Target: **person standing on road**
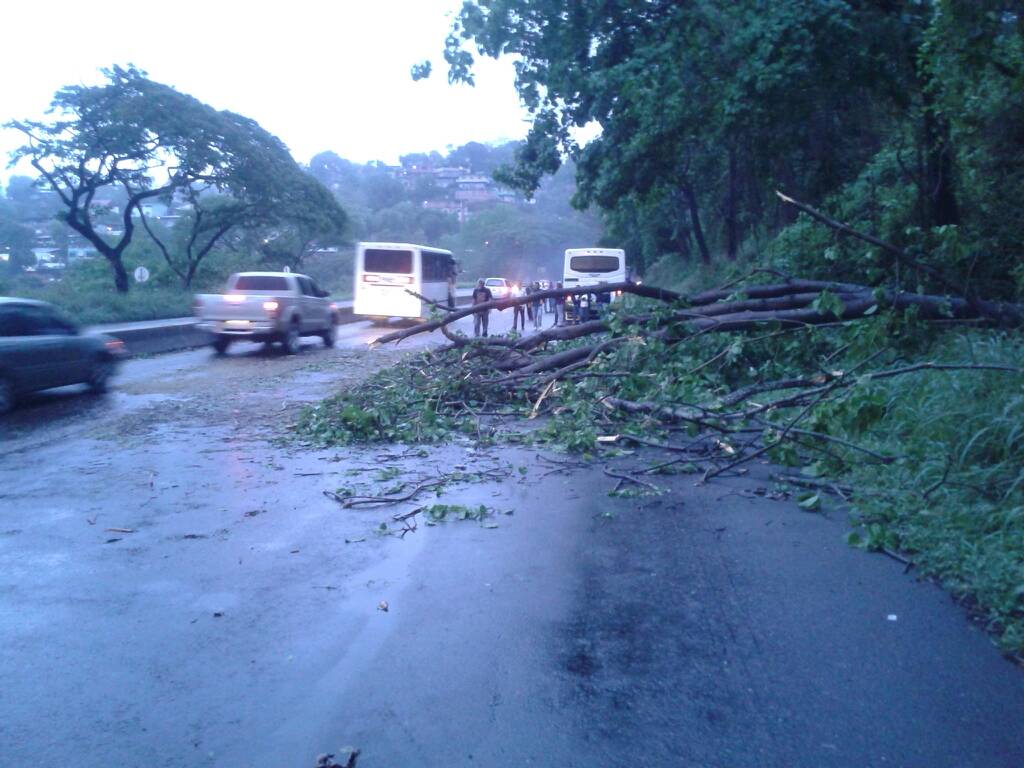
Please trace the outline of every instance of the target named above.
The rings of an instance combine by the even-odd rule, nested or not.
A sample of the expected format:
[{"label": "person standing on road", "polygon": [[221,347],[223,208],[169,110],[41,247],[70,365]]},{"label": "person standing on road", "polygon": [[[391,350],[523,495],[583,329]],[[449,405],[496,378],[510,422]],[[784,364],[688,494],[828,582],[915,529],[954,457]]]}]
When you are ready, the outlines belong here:
[{"label": "person standing on road", "polygon": [[[513,331],[517,330],[521,320],[522,330],[525,331],[526,318],[525,313],[525,305],[519,304],[514,307],[513,326]],[[521,298],[524,294],[523,290],[518,284],[513,287],[511,294],[512,298]]]},{"label": "person standing on road", "polygon": [[[557,326],[559,321],[559,315],[560,309],[563,316],[563,322],[564,320],[564,297],[557,297],[552,300],[551,310],[554,316],[552,327]],[[556,282],[556,289],[561,290],[563,286],[561,282]]]},{"label": "person standing on road", "polygon": [[580,297],[579,312],[578,323],[584,323],[589,322],[592,316],[593,308],[595,300],[594,294],[587,294],[584,296]]},{"label": "person standing on road", "polygon": [[[482,335],[484,337],[488,337],[489,309],[478,310],[474,314],[474,336],[478,337]],[[482,278],[477,281],[478,282],[472,293],[472,305],[482,304],[493,300],[492,292],[486,287]]]},{"label": "person standing on road", "polygon": [[542,301],[537,296],[541,291],[540,283],[535,281],[532,285],[534,298],[532,303],[533,311],[533,325],[535,330],[539,330],[542,328],[543,310]]},{"label": "person standing on road", "polygon": [[577,294],[574,294],[571,299],[573,306],[573,325],[578,325],[581,319],[582,303],[581,295]]}]

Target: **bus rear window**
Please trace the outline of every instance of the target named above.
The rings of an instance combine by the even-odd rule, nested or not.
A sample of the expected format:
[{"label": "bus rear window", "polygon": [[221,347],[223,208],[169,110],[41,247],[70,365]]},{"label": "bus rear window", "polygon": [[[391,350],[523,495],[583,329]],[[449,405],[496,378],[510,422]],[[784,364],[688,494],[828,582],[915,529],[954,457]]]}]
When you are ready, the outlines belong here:
[{"label": "bus rear window", "polygon": [[621,268],[621,262],[620,258],[615,256],[595,255],[582,255],[580,256],[574,256],[570,258],[569,266],[572,271],[584,273],[605,273],[617,271]]},{"label": "bus rear window", "polygon": [[238,277],[234,285],[234,290],[245,291],[288,291],[288,283],[286,278],[280,277],[261,275],[243,275]]},{"label": "bus rear window", "polygon": [[413,255],[411,251],[388,250],[382,249],[368,249],[364,251],[363,264],[363,271],[374,273],[388,273],[411,274],[413,270]]}]

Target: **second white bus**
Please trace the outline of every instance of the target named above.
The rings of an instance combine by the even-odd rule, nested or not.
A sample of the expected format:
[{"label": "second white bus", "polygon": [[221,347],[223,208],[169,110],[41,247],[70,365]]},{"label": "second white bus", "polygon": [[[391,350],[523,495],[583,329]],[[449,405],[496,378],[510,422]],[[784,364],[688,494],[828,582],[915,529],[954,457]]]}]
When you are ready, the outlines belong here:
[{"label": "second white bus", "polygon": [[456,267],[452,252],[427,246],[404,243],[381,243],[361,242],[356,247],[353,314],[380,320],[392,317],[409,318],[424,318],[430,315],[432,305],[421,297],[454,308]]},{"label": "second white bus", "polygon": [[[594,285],[626,282],[627,274],[624,250],[604,248],[575,248],[565,250],[562,286],[567,289]],[[597,307],[590,307],[588,296],[583,294],[578,301],[582,314],[588,314]],[[573,319],[575,314],[575,306],[572,300],[565,300],[565,315],[567,319]],[[602,294],[596,296],[598,305],[607,303],[617,298],[608,294]]]}]

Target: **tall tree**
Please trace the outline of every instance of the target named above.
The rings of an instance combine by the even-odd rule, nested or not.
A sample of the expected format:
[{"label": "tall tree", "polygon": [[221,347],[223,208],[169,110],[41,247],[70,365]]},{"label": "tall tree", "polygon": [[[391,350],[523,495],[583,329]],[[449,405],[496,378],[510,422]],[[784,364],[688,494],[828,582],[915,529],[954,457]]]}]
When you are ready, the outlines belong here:
[{"label": "tall tree", "polygon": [[[895,160],[902,190],[912,190],[918,204],[894,214],[891,206],[863,206],[862,212],[875,226],[886,225],[908,246],[911,231],[940,232],[964,222],[975,209],[963,169],[980,166],[979,158],[1010,156],[1018,127],[1022,10],[1019,0],[793,0],[768,4],[760,0],[577,0],[467,0],[455,21],[444,48],[451,81],[471,83],[475,55],[515,57],[518,93],[532,114],[532,127],[512,166],[498,173],[503,180],[529,193],[568,156],[577,160],[577,206],[596,205],[609,212],[626,205],[627,217],[653,230],[638,241],[662,250],[674,240],[650,210],[675,217],[676,253],[698,252],[705,261],[720,252],[736,258],[745,239],[792,224],[797,213],[774,203],[774,189],[783,188],[819,204],[864,181],[886,156]],[[600,135],[582,148],[573,141],[574,128],[599,124]],[[973,152],[984,135],[1003,146],[993,154]],[[956,116],[954,108],[984,119],[985,128]],[[989,195],[987,206],[997,207],[996,195]],[[418,67],[416,77],[429,75],[428,68]]]},{"label": "tall tree", "polygon": [[[7,125],[24,133],[29,142],[12,154],[12,164],[27,157],[64,206],[62,219],[92,244],[110,264],[118,292],[127,292],[130,286],[122,254],[133,239],[142,203],[199,186],[230,198],[234,224],[277,214],[279,201],[303,174],[282,142],[249,118],[226,111],[219,111],[168,86],[153,81],[133,66],[105,69],[106,83],[98,86],[69,85],[57,92],[51,106],[57,117],[49,122],[15,121]],[[122,189],[126,201],[121,214],[121,234],[110,237],[97,228],[95,207],[101,190],[114,187]],[[218,224],[205,233],[219,238],[227,221],[222,210],[217,216]],[[183,279],[194,272],[194,257],[203,251],[186,254]],[[200,228],[206,226],[198,215],[192,218]]]},{"label": "tall tree", "polygon": [[35,257],[32,250],[34,238],[34,231],[19,215],[16,205],[9,200],[0,200],[0,251],[8,256],[6,263],[2,265],[10,272],[16,272],[35,263]]}]

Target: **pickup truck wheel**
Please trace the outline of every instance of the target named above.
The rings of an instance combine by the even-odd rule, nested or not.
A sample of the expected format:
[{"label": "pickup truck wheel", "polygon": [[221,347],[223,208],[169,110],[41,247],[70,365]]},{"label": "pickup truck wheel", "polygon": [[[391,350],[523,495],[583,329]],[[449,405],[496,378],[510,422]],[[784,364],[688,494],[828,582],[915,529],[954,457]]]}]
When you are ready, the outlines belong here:
[{"label": "pickup truck wheel", "polygon": [[4,415],[12,410],[15,403],[15,394],[13,384],[8,378],[0,376],[0,415]]},{"label": "pickup truck wheel", "polygon": [[335,318],[332,318],[328,327],[321,335],[325,346],[328,348],[332,348],[336,345],[337,331],[337,322]]},{"label": "pickup truck wheel", "polygon": [[212,345],[217,355],[221,355],[225,354],[231,343],[231,339],[224,336],[217,336]]},{"label": "pickup truck wheel", "polygon": [[95,393],[102,393],[107,391],[110,377],[113,374],[114,364],[111,360],[102,357],[95,360],[91,369],[86,383],[90,389]]},{"label": "pickup truck wheel", "polygon": [[282,345],[285,352],[290,355],[294,355],[299,353],[301,348],[300,332],[298,323],[292,321],[282,340]]}]

